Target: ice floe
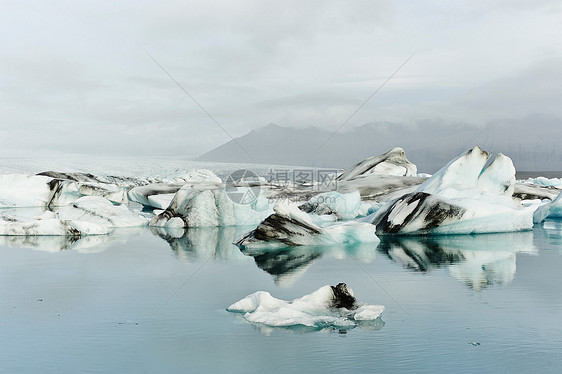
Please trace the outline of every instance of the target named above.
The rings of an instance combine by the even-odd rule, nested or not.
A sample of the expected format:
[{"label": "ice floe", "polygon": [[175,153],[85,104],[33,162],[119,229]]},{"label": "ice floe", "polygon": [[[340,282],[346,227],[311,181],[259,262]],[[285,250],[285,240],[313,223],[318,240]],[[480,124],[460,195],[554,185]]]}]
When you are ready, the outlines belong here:
[{"label": "ice floe", "polygon": [[355,327],[363,321],[372,321],[378,319],[384,310],[384,305],[370,305],[358,302],[354,296],[352,290],[345,283],[341,283],[336,286],[323,286],[312,293],[291,301],[287,301],[275,298],[270,293],[263,291],[258,291],[231,305],[226,309],[230,312],[243,313],[244,319],[253,323],[276,327],[287,327],[304,326],[319,329],[327,327]]}]

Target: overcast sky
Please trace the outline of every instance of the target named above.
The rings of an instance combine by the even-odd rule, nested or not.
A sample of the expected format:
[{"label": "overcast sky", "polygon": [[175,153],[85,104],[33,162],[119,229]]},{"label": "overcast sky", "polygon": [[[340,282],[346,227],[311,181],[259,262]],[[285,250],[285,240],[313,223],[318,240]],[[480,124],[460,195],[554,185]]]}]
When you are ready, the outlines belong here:
[{"label": "overcast sky", "polygon": [[47,1],[20,1],[0,4],[0,156],[18,156],[48,152],[141,155],[180,155],[193,158],[231,139],[150,57],[156,59],[234,138],[271,122],[284,126],[316,126],[335,131],[410,55],[415,54],[371,101],[341,130],[377,120],[416,124],[434,120],[482,126],[494,119],[517,119],[536,113],[562,117],[562,3],[558,1],[523,0],[485,1],[322,1]]}]

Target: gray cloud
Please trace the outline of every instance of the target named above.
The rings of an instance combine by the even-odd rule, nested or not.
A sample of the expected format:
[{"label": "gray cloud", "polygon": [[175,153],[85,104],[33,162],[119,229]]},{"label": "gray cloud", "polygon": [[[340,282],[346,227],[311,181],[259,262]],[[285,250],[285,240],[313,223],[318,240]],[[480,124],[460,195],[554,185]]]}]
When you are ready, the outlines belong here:
[{"label": "gray cloud", "polygon": [[497,119],[521,120],[532,114],[562,115],[557,104],[562,80],[558,67],[562,58],[560,15],[562,9],[557,1],[440,2],[377,1],[315,1],[307,2],[231,1],[98,2],[86,4],[61,1],[45,2],[25,1],[1,5],[0,39],[0,156],[47,151],[120,154],[171,154],[194,157],[231,139],[143,52],[150,52],[233,136],[240,136],[253,129],[271,122],[287,126],[319,126],[331,131],[336,128],[416,49],[416,55],[388,85],[352,119],[350,127],[373,121],[392,121],[419,126],[424,121],[441,121],[446,125],[465,123],[481,126]]}]

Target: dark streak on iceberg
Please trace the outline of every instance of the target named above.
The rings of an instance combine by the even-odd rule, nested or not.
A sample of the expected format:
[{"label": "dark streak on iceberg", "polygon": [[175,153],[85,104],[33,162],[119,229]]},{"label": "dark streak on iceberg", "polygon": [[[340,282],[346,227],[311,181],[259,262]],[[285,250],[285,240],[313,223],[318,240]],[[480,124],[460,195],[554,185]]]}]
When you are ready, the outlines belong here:
[{"label": "dark streak on iceberg", "polygon": [[332,307],[337,308],[345,308],[349,310],[357,309],[358,307],[356,304],[356,298],[353,296],[345,283],[340,283],[335,286],[330,286],[332,290],[333,294]]},{"label": "dark streak on iceberg", "polygon": [[[447,203],[430,194],[422,192],[408,194],[394,202],[379,218],[372,223],[376,225],[376,230],[377,234],[391,234],[400,233],[401,229],[407,226],[413,221],[421,218],[423,223],[416,232],[422,234],[427,233],[433,228],[440,226],[445,221],[452,221],[460,219],[467,210],[462,207]],[[405,217],[398,217],[401,213]]]},{"label": "dark streak on iceberg", "polygon": [[266,241],[276,240],[288,246],[297,246],[299,244],[291,240],[292,237],[297,236],[313,235],[322,233],[317,228],[307,225],[303,222],[274,213],[265,219],[257,228],[238,240],[235,244],[243,247],[245,240],[257,239],[255,240]]}]

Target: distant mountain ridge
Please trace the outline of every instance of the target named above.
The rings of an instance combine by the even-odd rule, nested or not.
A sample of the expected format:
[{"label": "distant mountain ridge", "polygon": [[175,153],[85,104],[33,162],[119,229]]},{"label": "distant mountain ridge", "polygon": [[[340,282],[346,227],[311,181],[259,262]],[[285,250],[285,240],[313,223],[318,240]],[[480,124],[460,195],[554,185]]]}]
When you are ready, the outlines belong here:
[{"label": "distant mountain ridge", "polygon": [[230,141],[206,153],[196,160],[203,161],[276,164],[281,165],[297,165],[321,167],[346,168],[367,157],[382,154],[395,147],[402,147],[410,161],[417,165],[420,172],[435,172],[451,159],[465,150],[477,145],[489,152],[501,152],[512,158],[517,170],[562,170],[562,121],[556,118],[538,117],[515,121],[499,121],[482,128],[466,125],[451,126],[438,122],[428,123],[413,127],[387,122],[370,123],[336,133],[316,127],[299,128],[283,127],[273,124],[251,131],[245,135]]}]

